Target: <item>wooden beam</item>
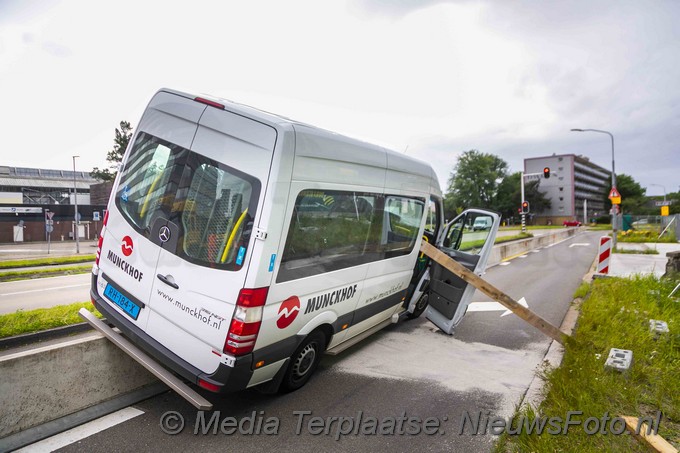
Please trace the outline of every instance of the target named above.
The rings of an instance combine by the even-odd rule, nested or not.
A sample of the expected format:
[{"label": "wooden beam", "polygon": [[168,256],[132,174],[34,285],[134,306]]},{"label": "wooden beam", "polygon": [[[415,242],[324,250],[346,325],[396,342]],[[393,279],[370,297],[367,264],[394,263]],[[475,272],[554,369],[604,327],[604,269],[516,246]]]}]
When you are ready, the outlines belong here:
[{"label": "wooden beam", "polygon": [[638,433],[638,427],[639,421],[637,417],[623,416],[622,417],[625,421],[627,429],[637,438],[647,443],[651,447],[658,452],[665,453],[678,453],[678,450],[662,437],[654,433],[647,434],[648,427],[646,423],[642,423]]},{"label": "wooden beam", "polygon": [[568,335],[563,332],[538,315],[521,305],[509,296],[469,270],[433,246],[422,240],[420,251],[442,266],[496,301],[500,303],[510,310],[520,318],[555,340],[562,344]]}]

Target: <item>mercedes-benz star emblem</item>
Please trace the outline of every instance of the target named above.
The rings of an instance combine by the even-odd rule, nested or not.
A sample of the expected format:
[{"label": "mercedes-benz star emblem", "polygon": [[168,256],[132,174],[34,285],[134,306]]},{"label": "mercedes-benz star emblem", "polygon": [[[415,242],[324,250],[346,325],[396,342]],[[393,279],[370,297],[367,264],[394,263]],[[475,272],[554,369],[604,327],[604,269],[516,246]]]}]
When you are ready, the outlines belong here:
[{"label": "mercedes-benz star emblem", "polygon": [[159,233],[159,237],[160,241],[164,243],[168,241],[169,240],[171,236],[171,232],[169,227],[165,226],[164,226],[160,228]]}]

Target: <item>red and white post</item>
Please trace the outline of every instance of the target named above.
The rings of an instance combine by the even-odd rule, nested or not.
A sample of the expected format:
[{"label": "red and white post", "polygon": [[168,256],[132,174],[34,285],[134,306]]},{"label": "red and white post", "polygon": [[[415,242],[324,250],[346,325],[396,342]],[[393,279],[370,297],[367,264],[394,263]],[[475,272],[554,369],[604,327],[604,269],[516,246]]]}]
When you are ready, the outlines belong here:
[{"label": "red and white post", "polygon": [[596,270],[597,273],[608,274],[609,270],[609,264],[611,252],[612,242],[612,238],[608,236],[602,236],[600,239],[599,251],[598,256],[598,262]]}]

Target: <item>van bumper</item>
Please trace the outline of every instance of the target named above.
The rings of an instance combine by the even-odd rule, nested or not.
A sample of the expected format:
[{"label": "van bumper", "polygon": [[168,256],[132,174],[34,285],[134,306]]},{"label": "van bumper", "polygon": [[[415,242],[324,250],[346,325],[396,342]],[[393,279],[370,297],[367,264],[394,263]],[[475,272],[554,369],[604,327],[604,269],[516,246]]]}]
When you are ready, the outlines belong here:
[{"label": "van bumper", "polygon": [[97,284],[97,275],[93,274],[90,294],[92,302],[107,320],[121,331],[126,337],[165,367],[187,380],[199,386],[199,379],[218,388],[218,390],[208,389],[217,393],[224,393],[242,390],[246,388],[252,376],[252,354],[236,357],[234,366],[230,367],[221,363],[214,373],[208,374],[201,371],[181,358],[126,319],[123,315],[114,309],[96,292]]}]

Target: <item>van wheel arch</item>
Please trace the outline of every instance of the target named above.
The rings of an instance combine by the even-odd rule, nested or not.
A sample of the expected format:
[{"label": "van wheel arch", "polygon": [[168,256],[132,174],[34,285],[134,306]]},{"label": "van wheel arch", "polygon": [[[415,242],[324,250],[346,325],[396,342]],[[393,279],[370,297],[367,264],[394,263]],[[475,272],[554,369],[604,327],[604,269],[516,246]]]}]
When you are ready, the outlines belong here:
[{"label": "van wheel arch", "polygon": [[314,373],[329,342],[332,334],[332,327],[323,325],[316,328],[305,337],[291,356],[286,370],[281,381],[280,390],[283,394],[294,391],[304,386]]}]

